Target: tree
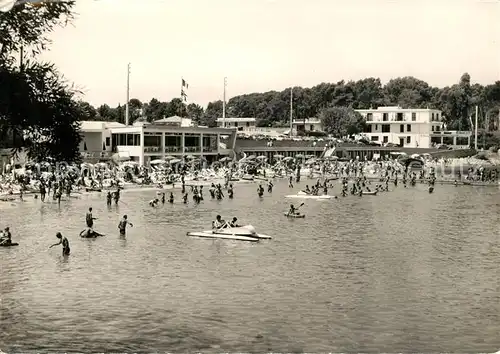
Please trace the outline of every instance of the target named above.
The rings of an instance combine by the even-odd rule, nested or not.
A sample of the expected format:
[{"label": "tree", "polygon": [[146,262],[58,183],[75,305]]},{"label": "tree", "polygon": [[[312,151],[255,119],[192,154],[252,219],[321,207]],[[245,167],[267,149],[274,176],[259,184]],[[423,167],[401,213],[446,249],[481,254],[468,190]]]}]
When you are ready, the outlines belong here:
[{"label": "tree", "polygon": [[53,65],[45,64],[31,63],[25,67],[24,72],[14,72],[1,68],[0,73],[0,99],[3,103],[0,107],[0,131],[3,135],[9,130],[13,136],[22,137],[12,147],[16,149],[26,148],[29,157],[36,161],[46,160],[47,157],[52,157],[59,161],[74,162],[80,159],[79,149],[78,149],[81,138],[79,131],[79,122],[83,113],[79,103],[74,100],[74,92],[59,78],[59,74]]},{"label": "tree", "polygon": [[198,123],[201,121],[204,112],[203,107],[200,106],[200,105],[193,103],[192,103],[187,106],[187,116],[194,121]]},{"label": "tree", "polygon": [[331,107],[323,108],[319,113],[319,117],[322,123],[324,131],[337,137],[343,137],[349,135],[353,135],[362,132],[364,127],[364,119],[361,114],[357,112],[353,109],[348,107],[341,107],[329,106]]},{"label": "tree", "polygon": [[57,26],[62,26],[72,19],[72,8],[75,2],[50,3],[40,7],[21,5],[6,13],[0,13],[0,136],[13,136],[12,145],[13,149],[27,148],[28,156],[36,160],[41,160],[51,156],[60,161],[74,162],[80,159],[78,148],[81,138],[79,132],[79,121],[85,113],[74,98],[75,90],[62,80],[59,73],[52,64],[38,64],[34,59],[25,63],[20,69],[14,67],[15,55],[22,46],[31,48],[33,58],[48,46],[50,42],[46,36]]},{"label": "tree", "polygon": [[98,113],[96,109],[91,105],[87,102],[83,101],[79,101],[78,104],[79,109],[81,110],[82,114],[81,120],[88,120],[92,121],[93,120],[97,120]]},{"label": "tree", "polygon": [[216,119],[222,117],[222,109],[223,103],[220,99],[219,101],[211,102],[208,104],[203,116],[201,123],[206,126],[213,127],[217,126]]}]

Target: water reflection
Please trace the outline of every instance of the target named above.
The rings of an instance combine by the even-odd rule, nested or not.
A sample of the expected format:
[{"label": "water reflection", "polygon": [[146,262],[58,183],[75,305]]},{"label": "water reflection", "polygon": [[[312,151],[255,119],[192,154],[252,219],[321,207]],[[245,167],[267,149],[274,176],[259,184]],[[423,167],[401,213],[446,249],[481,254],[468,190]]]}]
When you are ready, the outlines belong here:
[{"label": "water reflection", "polygon": [[[9,335],[0,336],[0,348],[9,352],[49,351],[154,352],[158,351],[257,352],[267,351],[404,352],[492,352],[500,348],[500,292],[499,219],[498,190],[438,186],[431,196],[423,186],[397,190],[374,197],[348,198],[329,201],[307,201],[300,210],[307,215],[303,220],[289,220],[282,215],[290,203],[280,197],[290,193],[286,184],[277,183],[272,196],[257,197],[255,184],[236,186],[236,199],[219,202],[207,199],[199,205],[177,203],[152,209],[147,204],[155,192],[123,192],[124,201],[107,208],[105,196],[94,195],[72,200],[60,209],[53,203],[45,204],[29,201],[16,208],[2,207],[2,215],[16,231],[14,239],[21,244],[17,248],[0,249],[1,331]],[[228,219],[235,216],[243,223],[251,223],[261,232],[273,236],[273,240],[254,243],[187,238],[186,231],[207,229],[217,213]],[[90,205],[94,208],[97,230],[108,235],[95,239],[81,239],[78,234],[84,226],[85,212]],[[60,247],[47,250],[58,230],[70,240],[71,256],[64,258]],[[134,225],[124,237],[118,236],[116,225],[124,213]]]}]

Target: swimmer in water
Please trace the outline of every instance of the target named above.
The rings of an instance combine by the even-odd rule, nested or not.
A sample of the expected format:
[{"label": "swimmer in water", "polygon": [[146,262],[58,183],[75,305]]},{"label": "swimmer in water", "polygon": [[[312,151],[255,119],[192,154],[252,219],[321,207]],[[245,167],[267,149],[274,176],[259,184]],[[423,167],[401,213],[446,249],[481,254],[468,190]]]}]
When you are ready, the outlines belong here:
[{"label": "swimmer in water", "polygon": [[62,249],[63,256],[67,256],[71,253],[70,252],[69,242],[65,236],[64,238],[60,232],[59,231],[56,235],[56,236],[60,241],[57,243],[50,246],[49,249],[55,246],[62,244],[63,250]]}]

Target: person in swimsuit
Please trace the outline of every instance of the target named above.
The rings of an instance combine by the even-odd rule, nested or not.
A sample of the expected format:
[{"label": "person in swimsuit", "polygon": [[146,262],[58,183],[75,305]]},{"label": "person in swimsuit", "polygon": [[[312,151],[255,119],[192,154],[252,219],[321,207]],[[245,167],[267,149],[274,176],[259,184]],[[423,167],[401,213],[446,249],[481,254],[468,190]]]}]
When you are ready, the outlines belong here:
[{"label": "person in swimsuit", "polygon": [[86,215],[86,221],[87,227],[92,228],[93,226],[93,222],[97,219],[93,217],[92,213],[92,209],[90,206],[89,210]]},{"label": "person in swimsuit", "polygon": [[7,226],[3,232],[3,235],[0,235],[0,244],[10,245],[12,243],[10,230]]},{"label": "person in swimsuit", "polygon": [[63,250],[62,252],[63,256],[67,256],[71,253],[70,252],[69,242],[65,236],[64,238],[60,232],[59,231],[56,235],[56,236],[60,241],[57,243],[50,246],[49,249],[55,246],[62,244]]},{"label": "person in swimsuit", "polygon": [[130,225],[132,228],[133,226],[134,225],[127,220],[127,215],[124,215],[122,219],[119,223],[118,225],[119,233],[120,231],[120,236],[125,236],[126,232],[126,229],[127,225]]}]

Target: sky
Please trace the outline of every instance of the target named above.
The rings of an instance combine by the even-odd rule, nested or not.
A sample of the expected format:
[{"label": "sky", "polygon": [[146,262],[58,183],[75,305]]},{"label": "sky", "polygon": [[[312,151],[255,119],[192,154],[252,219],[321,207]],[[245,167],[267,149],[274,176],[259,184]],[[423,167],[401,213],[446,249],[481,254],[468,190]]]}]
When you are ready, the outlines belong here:
[{"label": "sky", "polygon": [[434,86],[445,86],[455,84],[464,72],[469,72],[472,82],[487,84],[500,80],[500,1],[494,0],[257,0],[76,0],[77,18],[72,25],[55,31],[51,37],[53,43],[42,59],[53,61],[67,78],[86,93],[83,99],[96,106],[106,103],[115,106],[126,101],[127,64],[131,62],[130,97],[148,101],[152,98],[167,101],[180,96],[181,76],[189,84],[188,101],[203,105],[223,98],[224,77],[227,77],[226,99],[239,94],[280,90],[293,86],[311,87],[320,83],[378,77],[385,83],[393,77],[414,76]]}]

